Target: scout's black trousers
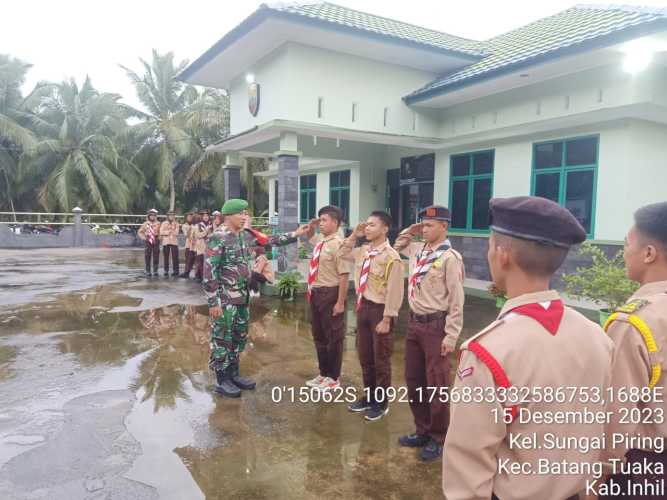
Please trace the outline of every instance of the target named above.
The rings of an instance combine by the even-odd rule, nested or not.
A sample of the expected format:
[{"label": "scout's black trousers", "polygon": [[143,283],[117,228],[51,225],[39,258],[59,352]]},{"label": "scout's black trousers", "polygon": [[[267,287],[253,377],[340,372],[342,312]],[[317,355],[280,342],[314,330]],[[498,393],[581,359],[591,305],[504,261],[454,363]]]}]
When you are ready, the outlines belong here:
[{"label": "scout's black trousers", "polygon": [[159,242],[157,241],[152,245],[146,240],[145,247],[145,268],[146,272],[151,272],[151,260],[153,265],[153,272],[157,273],[159,264]]},{"label": "scout's black trousers", "polygon": [[170,257],[171,255],[172,266],[172,270],[174,274],[179,274],[179,256],[178,245],[163,245],[163,258],[164,272],[168,273],[169,269],[169,265]]}]

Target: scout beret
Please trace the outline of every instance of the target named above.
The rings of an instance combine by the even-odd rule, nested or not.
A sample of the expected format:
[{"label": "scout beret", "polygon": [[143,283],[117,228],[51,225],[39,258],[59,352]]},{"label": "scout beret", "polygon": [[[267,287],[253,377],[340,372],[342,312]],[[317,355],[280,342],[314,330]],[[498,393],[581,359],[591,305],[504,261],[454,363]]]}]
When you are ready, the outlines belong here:
[{"label": "scout beret", "polygon": [[520,239],[530,240],[545,245],[567,248],[586,240],[586,232],[579,222],[569,210],[552,201],[545,198],[530,196],[520,196],[507,198],[491,198],[489,205],[489,223],[490,229],[497,233]]},{"label": "scout beret", "polygon": [[450,212],[448,208],[444,206],[438,205],[433,205],[423,209],[419,212],[418,216],[420,220],[429,219],[450,222],[451,220]]},{"label": "scout beret", "polygon": [[199,210],[198,213],[204,215],[202,214],[207,214],[209,213],[208,209],[204,208],[203,208]]},{"label": "scout beret", "polygon": [[226,201],[221,209],[222,215],[232,215],[237,214],[248,208],[248,203],[246,200],[238,199],[231,199]]}]

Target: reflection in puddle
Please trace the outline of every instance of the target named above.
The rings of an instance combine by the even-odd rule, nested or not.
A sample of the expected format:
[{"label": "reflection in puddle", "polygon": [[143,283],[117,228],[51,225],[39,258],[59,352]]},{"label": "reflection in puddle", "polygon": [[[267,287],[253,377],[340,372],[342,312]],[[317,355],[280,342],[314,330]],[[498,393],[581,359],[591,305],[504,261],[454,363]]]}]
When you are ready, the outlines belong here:
[{"label": "reflection in puddle", "polygon": [[[288,303],[269,298],[253,300],[248,345],[241,364],[244,373],[258,381],[257,391],[245,392],[239,400],[224,399],[211,394],[212,378],[208,370],[208,319],[206,306],[172,305],[140,311],[123,309],[140,307],[141,299],[126,296],[118,286],[102,286],[83,293],[67,293],[48,303],[35,304],[0,315],[0,381],[12,376],[12,364],[21,353],[11,342],[14,334],[45,335],[61,355],[71,356],[82,367],[122,367],[130,358],[137,359],[135,370],[127,382],[138,398],[126,419],[127,429],[141,445],[142,453],[125,476],[155,487],[162,498],[339,498],[440,498],[440,464],[421,464],[413,450],[398,448],[397,437],[414,429],[408,403],[393,403],[388,419],[368,424],[360,416],[348,413],[345,403],[272,402],[271,389],[276,386],[299,387],[315,374],[316,363],[305,302]],[[472,335],[496,316],[493,303],[469,296],[466,306],[466,326],[462,338]],[[354,347],[353,312],[349,311],[342,379],[343,385],[361,386],[361,374]],[[393,359],[394,387],[404,386],[404,323],[399,324]],[[195,286],[191,293],[200,293]]]}]

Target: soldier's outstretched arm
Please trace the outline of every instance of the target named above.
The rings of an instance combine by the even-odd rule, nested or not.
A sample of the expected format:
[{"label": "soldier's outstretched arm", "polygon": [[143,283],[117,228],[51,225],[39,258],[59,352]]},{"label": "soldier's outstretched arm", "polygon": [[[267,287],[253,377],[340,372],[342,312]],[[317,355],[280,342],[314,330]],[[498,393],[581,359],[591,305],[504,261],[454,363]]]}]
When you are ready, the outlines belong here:
[{"label": "soldier's outstretched arm", "polygon": [[206,250],[204,256],[203,277],[202,286],[206,295],[209,308],[219,307],[223,304],[221,298],[224,291],[221,286],[222,271],[224,262],[224,245],[218,236],[214,233],[209,237]]},{"label": "soldier's outstretched arm", "polygon": [[[497,458],[498,449],[506,435],[506,426],[503,420],[503,408],[498,402],[466,403],[451,403],[451,418],[444,446],[442,476],[442,485],[445,496],[448,500],[488,500],[492,497],[493,481],[498,467]],[[456,380],[453,391],[461,391],[462,388],[487,387],[496,388],[493,378],[487,367],[468,351],[463,351]]]}]

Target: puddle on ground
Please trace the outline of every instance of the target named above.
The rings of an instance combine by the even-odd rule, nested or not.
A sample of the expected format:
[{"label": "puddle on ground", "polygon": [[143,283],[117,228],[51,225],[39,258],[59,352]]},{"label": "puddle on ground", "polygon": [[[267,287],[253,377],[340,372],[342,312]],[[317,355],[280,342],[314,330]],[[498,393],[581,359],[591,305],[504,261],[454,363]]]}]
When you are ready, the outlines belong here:
[{"label": "puddle on ground", "polygon": [[[375,423],[365,423],[360,415],[348,413],[345,402],[319,404],[276,400],[277,388],[299,388],[314,375],[317,367],[305,302],[282,302],[273,298],[252,299],[250,339],[242,361],[242,373],[257,380],[258,388],[237,400],[220,398],[211,393],[212,378],[207,369],[208,349],[208,312],[204,305],[184,305],[181,297],[190,295],[193,303],[204,300],[196,284],[185,280],[139,281],[128,275],[125,284],[106,284],[82,291],[64,293],[47,302],[17,303],[0,314],[0,384],[17,375],[16,362],[28,337],[55,346],[55,360],[44,360],[44,371],[61,356],[74,361],[77,370],[118,370],[131,359],[135,362],[124,383],[137,397],[124,422],[129,432],[141,444],[141,452],[124,477],[154,487],[161,498],[257,499],[264,498],[378,498],[403,499],[441,497],[441,463],[421,464],[414,450],[398,447],[398,436],[415,431],[408,403],[394,403],[387,418]],[[465,308],[466,324],[462,337],[466,339],[494,319],[497,312],[492,302],[469,296]],[[354,346],[353,312],[348,311],[348,328],[341,381],[346,386],[361,387],[361,374]],[[404,318],[397,329],[393,361],[393,386],[404,386]],[[155,292],[164,289],[163,303],[175,304],[142,310],[144,292],[149,304],[160,299]]]}]

